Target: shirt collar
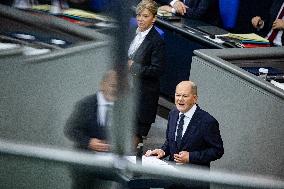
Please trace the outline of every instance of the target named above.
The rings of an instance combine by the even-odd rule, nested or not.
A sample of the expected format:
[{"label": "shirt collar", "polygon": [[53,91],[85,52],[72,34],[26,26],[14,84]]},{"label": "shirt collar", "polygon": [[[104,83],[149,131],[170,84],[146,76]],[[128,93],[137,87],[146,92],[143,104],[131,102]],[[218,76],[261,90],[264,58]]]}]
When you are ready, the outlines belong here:
[{"label": "shirt collar", "polygon": [[150,27],[150,28],[142,32],[139,31],[139,28],[136,29],[136,34],[138,34],[142,37],[145,37],[149,32],[152,28],[153,26]]},{"label": "shirt collar", "polygon": [[182,114],[184,114],[186,117],[191,118],[196,110],[197,109],[197,105],[195,104],[194,104],[191,109],[184,113],[181,113],[180,111],[179,116]]},{"label": "shirt collar", "polygon": [[106,100],[102,92],[103,91],[99,91],[97,94],[98,105],[113,105],[114,103],[110,101]]}]

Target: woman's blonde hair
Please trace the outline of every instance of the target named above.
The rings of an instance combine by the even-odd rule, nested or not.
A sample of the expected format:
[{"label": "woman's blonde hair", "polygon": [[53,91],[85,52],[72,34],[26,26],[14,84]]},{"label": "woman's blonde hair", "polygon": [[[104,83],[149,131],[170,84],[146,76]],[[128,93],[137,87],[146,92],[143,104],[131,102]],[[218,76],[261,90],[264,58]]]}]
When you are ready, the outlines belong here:
[{"label": "woman's blonde hair", "polygon": [[141,13],[144,9],[148,9],[154,16],[157,14],[158,6],[156,2],[152,0],[142,0],[137,6],[136,10],[136,14],[137,14]]}]

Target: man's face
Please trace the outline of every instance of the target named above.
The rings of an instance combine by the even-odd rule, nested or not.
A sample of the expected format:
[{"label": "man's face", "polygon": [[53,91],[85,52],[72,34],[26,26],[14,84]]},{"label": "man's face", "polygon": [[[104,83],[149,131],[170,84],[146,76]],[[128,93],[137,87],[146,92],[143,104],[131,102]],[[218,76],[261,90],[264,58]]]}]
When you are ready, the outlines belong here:
[{"label": "man's face", "polygon": [[148,29],[152,26],[156,19],[156,17],[147,9],[146,9],[142,10],[142,11],[138,13],[136,17],[139,30],[140,31],[142,32]]},{"label": "man's face", "polygon": [[184,113],[191,109],[194,104],[196,104],[197,100],[197,95],[192,94],[192,89],[190,84],[189,83],[185,83],[181,82],[183,83],[178,84],[176,88],[175,99],[175,104],[177,108],[180,112]]},{"label": "man's face", "polygon": [[117,97],[117,87],[118,83],[117,78],[117,74],[115,73],[111,73],[106,80],[102,82],[101,87],[102,93],[103,91],[104,97],[107,99],[105,100],[111,101],[115,101]]}]

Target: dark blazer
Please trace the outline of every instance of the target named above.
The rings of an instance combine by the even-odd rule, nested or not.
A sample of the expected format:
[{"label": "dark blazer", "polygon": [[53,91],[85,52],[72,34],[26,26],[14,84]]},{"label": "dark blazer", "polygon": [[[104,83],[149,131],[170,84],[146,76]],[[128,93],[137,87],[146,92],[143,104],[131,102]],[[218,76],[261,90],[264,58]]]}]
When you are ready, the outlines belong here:
[{"label": "dark blazer", "polygon": [[104,140],[106,139],[106,130],[105,126],[100,125],[97,120],[97,111],[98,107],[97,96],[96,94],[86,97],[81,100],[76,104],[75,109],[67,121],[65,129],[65,133],[68,138],[75,142],[75,146],[79,148],[87,149],[88,148],[89,140],[92,138],[96,138]]},{"label": "dark blazer", "polygon": [[164,69],[165,55],[165,43],[159,34],[153,26],[147,35],[144,40],[135,53],[132,59],[134,62],[130,69],[131,74],[134,79],[135,86],[134,86],[138,96],[138,110],[137,115],[139,122],[147,124],[152,124],[155,120],[159,96],[160,82],[160,77]]},{"label": "dark blazer", "polygon": [[175,140],[175,133],[177,124],[176,124],[179,117],[179,111],[175,108],[169,113],[168,124],[166,134],[166,140],[162,148],[165,152],[166,156],[170,156],[169,160],[174,161],[174,154],[182,151],[186,151],[190,152],[189,159],[190,164],[202,165],[205,166],[210,167],[210,162],[221,158],[224,152],[223,143],[222,139],[220,134],[218,121],[212,116],[208,113],[197,106],[197,108],[192,118],[182,139],[181,145],[180,149],[177,148]]},{"label": "dark blazer", "polygon": [[219,1],[217,0],[185,0],[185,4],[190,8],[187,9],[186,16],[190,18],[199,19],[204,21],[213,25],[220,25],[221,21],[220,15],[219,12]]},{"label": "dark blazer", "polygon": [[[221,24],[221,20],[219,12],[219,0],[185,0],[184,3],[187,7],[188,5],[187,11],[185,16],[194,19],[199,19],[205,22],[215,25],[219,25]],[[171,4],[169,3],[173,0],[159,0],[158,2],[162,3],[163,4]],[[182,2],[184,1],[182,0],[181,0]]]},{"label": "dark blazer", "polygon": [[[277,18],[277,16],[282,5],[284,1],[284,0],[273,0],[273,1],[268,13],[264,15],[264,17],[262,18],[264,21],[265,22],[264,27],[265,28],[261,29],[259,34],[263,36],[264,37],[268,34],[272,27],[273,23]],[[282,35],[281,42],[282,40],[282,44],[284,44],[284,35]]]}]

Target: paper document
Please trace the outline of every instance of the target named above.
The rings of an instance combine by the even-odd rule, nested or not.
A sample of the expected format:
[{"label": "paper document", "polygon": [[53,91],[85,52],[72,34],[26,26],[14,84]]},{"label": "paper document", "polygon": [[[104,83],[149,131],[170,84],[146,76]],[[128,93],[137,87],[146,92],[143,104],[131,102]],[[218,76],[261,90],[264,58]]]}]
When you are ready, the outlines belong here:
[{"label": "paper document", "polygon": [[229,33],[228,36],[229,37],[241,40],[245,40],[256,41],[268,42],[268,43],[270,42],[266,39],[254,33],[246,34],[239,34]]},{"label": "paper document", "polygon": [[142,159],[142,164],[145,165],[168,165],[168,163],[166,163],[166,162],[159,159],[154,156],[150,156],[150,157],[143,156]]},{"label": "paper document", "polygon": [[[114,21],[114,20],[107,16],[101,15],[102,14],[97,14],[95,13],[82,10],[78,9],[71,8],[67,9],[63,9],[63,14],[67,16],[73,16],[81,18],[94,19],[96,19],[104,21]],[[44,5],[36,5],[32,7],[32,9],[42,11],[50,11],[51,7],[51,6],[46,4]]]},{"label": "paper document", "polygon": [[157,15],[165,17],[173,16],[174,15],[170,12],[166,12],[168,11],[158,9]]},{"label": "paper document", "polygon": [[[146,157],[147,156],[142,156],[142,165],[145,166],[161,166],[165,168],[169,168],[175,170],[176,170],[173,166],[162,160],[158,159],[154,156]],[[126,159],[130,162],[136,164],[136,156],[127,156]]]},{"label": "paper document", "polygon": [[[146,157],[147,156],[142,156],[142,165],[168,165],[168,163],[166,163],[166,162],[159,159],[154,156]],[[127,156],[126,159],[132,163],[136,163],[136,156]]]},{"label": "paper document", "polygon": [[284,90],[284,83],[280,83],[274,80],[271,80],[271,83],[277,87],[283,90]]}]

